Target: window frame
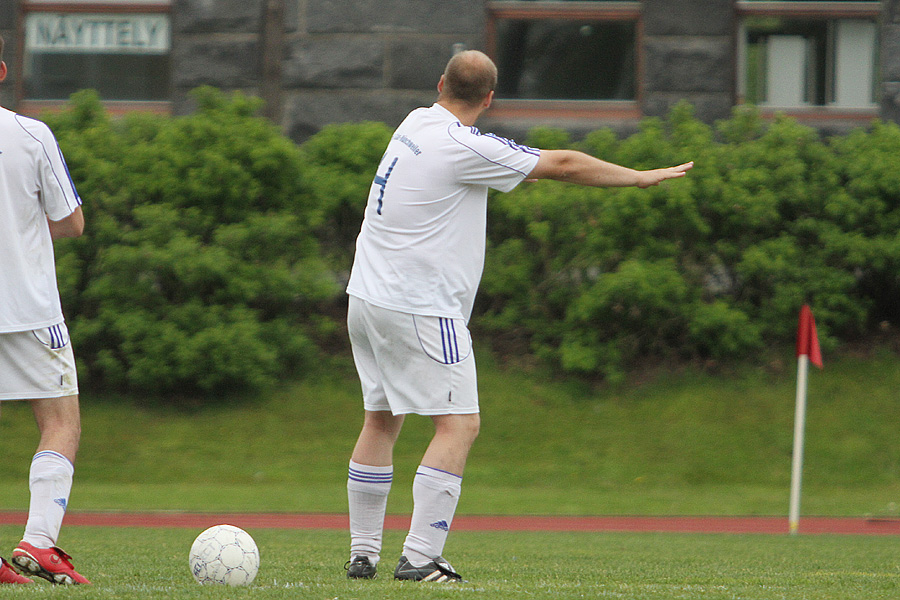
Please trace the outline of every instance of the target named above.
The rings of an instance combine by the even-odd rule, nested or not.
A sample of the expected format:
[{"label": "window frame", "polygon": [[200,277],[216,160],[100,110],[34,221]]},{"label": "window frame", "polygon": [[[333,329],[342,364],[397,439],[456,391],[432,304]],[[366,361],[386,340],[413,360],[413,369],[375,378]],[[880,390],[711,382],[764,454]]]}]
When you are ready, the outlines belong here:
[{"label": "window frame", "polygon": [[[67,104],[67,100],[52,100],[28,99],[25,94],[25,63],[26,41],[25,21],[29,13],[68,13],[165,14],[169,16],[170,24],[172,19],[172,0],[27,0],[19,4],[16,21],[17,43],[15,66],[17,75],[14,86],[14,94],[17,110],[25,114],[38,114],[43,111],[63,108]],[[135,101],[111,100],[100,100],[105,108],[112,114],[118,115],[133,111],[138,111],[162,114],[172,114],[172,100]]]},{"label": "window frame", "polygon": [[487,54],[493,58],[497,57],[497,21],[505,19],[526,20],[573,20],[626,21],[635,23],[635,98],[631,100],[577,100],[555,99],[495,99],[489,112],[491,117],[500,118],[633,119],[639,119],[642,113],[640,109],[643,92],[643,23],[641,2],[627,0],[562,2],[550,0],[526,1],[504,0],[486,1],[486,22],[485,33]]},{"label": "window frame", "polygon": [[[799,1],[783,0],[777,1],[735,0],[736,22],[736,101],[738,105],[746,103],[747,76],[746,78],[748,56],[745,20],[749,17],[779,17],[793,19],[813,19],[827,21],[833,21],[843,19],[865,19],[878,23],[881,13],[881,2],[868,0],[860,1]],[[770,116],[779,113],[803,119],[866,121],[878,116],[880,110],[876,98],[873,106],[856,108],[843,106],[815,105],[796,107],[768,107],[761,105],[757,107],[763,115]],[[873,64],[873,69],[877,68],[878,64]]]}]

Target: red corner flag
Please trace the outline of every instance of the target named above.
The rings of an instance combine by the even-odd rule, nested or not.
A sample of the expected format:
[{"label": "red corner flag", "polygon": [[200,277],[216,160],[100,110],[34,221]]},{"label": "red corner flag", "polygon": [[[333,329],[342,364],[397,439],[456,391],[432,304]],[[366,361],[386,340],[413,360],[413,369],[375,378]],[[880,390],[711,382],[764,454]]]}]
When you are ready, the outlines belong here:
[{"label": "red corner flag", "polygon": [[803,305],[801,309],[799,321],[797,341],[797,356],[807,355],[810,362],[820,368],[823,367],[822,357],[816,330],[815,322],[809,305]]}]

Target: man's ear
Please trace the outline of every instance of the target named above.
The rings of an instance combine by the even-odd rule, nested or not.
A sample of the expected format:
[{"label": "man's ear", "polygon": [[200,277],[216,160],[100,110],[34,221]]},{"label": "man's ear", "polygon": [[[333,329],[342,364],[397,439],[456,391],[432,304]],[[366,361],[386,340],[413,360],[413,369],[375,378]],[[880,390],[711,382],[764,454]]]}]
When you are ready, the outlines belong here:
[{"label": "man's ear", "polygon": [[444,75],[441,75],[441,77],[437,85],[437,89],[439,93],[443,93],[442,92],[444,85]]},{"label": "man's ear", "polygon": [[483,104],[484,108],[486,109],[490,107],[493,99],[494,97],[494,92],[495,91],[491,90],[485,100]]},{"label": "man's ear", "polygon": [[7,73],[7,67],[5,62],[1,61],[0,62],[0,82],[1,82],[6,79]]}]

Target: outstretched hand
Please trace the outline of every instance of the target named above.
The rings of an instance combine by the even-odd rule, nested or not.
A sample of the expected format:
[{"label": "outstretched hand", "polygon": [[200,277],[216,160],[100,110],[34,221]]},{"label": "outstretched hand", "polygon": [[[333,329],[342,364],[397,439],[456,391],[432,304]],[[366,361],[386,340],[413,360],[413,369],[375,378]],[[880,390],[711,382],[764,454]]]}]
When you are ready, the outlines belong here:
[{"label": "outstretched hand", "polygon": [[639,181],[636,187],[645,188],[657,185],[663,181],[674,178],[684,177],[688,171],[693,167],[693,161],[683,164],[666,168],[656,169],[639,172]]}]

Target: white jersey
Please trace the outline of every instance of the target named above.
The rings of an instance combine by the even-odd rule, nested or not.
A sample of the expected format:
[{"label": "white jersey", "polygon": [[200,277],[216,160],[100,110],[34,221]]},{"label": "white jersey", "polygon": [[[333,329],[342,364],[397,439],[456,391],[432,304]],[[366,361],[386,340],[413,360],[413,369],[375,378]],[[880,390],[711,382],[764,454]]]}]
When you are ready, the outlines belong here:
[{"label": "white jersey", "polygon": [[488,188],[509,191],[519,184],[536,165],[540,151],[491,134],[482,134],[475,128],[462,125],[450,111],[437,104],[411,112],[394,133],[371,186],[347,292],[380,307],[412,314],[469,320],[484,264]]},{"label": "white jersey", "polygon": [[72,214],[81,203],[55,138],[49,128],[43,123],[0,108],[0,333],[35,330],[63,323],[63,318],[57,285],[53,246],[46,218],[57,221]]}]

